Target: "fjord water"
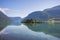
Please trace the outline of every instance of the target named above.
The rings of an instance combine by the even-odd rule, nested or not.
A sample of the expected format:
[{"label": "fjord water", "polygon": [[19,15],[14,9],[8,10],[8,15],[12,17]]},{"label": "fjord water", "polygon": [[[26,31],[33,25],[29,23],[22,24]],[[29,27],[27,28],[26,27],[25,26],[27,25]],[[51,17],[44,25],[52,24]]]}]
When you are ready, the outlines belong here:
[{"label": "fjord water", "polygon": [[0,33],[0,40],[60,40],[60,24],[59,23],[57,24],[50,24],[46,23],[42,24],[32,23],[24,23],[26,24],[14,25],[9,25],[4,28]]}]

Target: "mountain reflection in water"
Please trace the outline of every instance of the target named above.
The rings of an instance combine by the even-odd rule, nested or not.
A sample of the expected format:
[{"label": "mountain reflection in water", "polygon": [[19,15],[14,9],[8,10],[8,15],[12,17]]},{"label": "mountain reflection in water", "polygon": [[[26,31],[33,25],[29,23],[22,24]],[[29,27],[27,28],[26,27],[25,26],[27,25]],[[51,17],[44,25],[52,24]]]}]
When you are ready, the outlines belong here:
[{"label": "mountain reflection in water", "polygon": [[[26,26],[26,25],[22,24],[18,26],[14,26],[14,25],[8,25],[8,26],[0,32],[0,40],[60,40],[60,38],[57,37],[54,37],[55,36],[49,35],[44,33],[44,30],[45,30],[45,33],[47,29],[46,30],[45,29],[43,30],[42,24],[40,24],[40,25],[42,29],[41,29],[41,31],[39,30],[39,27],[38,30],[37,30],[37,27],[36,30],[35,29],[32,29],[29,27],[30,25],[29,26]],[[39,24],[36,25],[35,23],[35,28],[36,26],[38,27],[39,26]],[[37,31],[39,30],[40,32],[35,32],[37,30]],[[47,26],[47,25],[44,25],[44,28],[45,28],[45,26]],[[33,28],[33,25],[30,26]],[[33,32],[32,30],[34,30]],[[38,26],[37,26],[38,25]],[[46,27],[47,28],[47,27]]]},{"label": "mountain reflection in water", "polygon": [[52,35],[60,38],[60,23],[51,24],[47,23],[41,23],[43,24],[37,23],[23,23],[27,26],[29,26],[27,27],[33,31],[38,32],[44,32],[44,33]]}]

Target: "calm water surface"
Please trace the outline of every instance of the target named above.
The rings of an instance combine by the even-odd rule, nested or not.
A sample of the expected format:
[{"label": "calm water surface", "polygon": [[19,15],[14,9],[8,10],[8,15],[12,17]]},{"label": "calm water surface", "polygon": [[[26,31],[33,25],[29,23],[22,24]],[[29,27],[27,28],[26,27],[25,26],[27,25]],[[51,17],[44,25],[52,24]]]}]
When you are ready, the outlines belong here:
[{"label": "calm water surface", "polygon": [[37,24],[33,23],[35,24],[31,24],[25,23],[27,24],[14,25],[9,25],[4,28],[0,33],[0,40],[60,40],[60,24]]}]

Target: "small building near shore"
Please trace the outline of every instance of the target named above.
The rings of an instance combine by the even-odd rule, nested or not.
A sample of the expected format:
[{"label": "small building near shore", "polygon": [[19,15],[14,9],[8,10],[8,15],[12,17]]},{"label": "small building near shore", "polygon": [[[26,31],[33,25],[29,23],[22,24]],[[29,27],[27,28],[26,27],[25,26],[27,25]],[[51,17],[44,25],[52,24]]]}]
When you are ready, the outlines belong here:
[{"label": "small building near shore", "polygon": [[60,23],[60,18],[51,18],[53,19],[49,19],[48,22],[49,23]]}]

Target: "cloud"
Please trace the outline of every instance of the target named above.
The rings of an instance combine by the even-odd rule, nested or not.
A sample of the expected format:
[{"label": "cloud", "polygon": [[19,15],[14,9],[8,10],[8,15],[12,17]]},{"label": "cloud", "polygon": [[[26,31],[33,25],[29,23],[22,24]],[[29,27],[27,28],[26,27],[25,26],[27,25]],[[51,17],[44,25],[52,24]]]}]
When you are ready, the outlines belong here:
[{"label": "cloud", "polygon": [[21,10],[16,10],[8,8],[0,8],[0,11],[17,11],[17,12]]},{"label": "cloud", "polygon": [[15,10],[7,8],[0,8],[0,11],[5,11],[3,12],[8,11],[18,11],[20,10]]},{"label": "cloud", "polygon": [[0,12],[1,11],[8,16],[13,17],[17,16],[21,16],[20,11],[21,10],[16,10],[8,8],[0,8]]},{"label": "cloud", "polygon": [[1,11],[4,13],[6,13],[4,9],[0,8],[0,12]]}]

